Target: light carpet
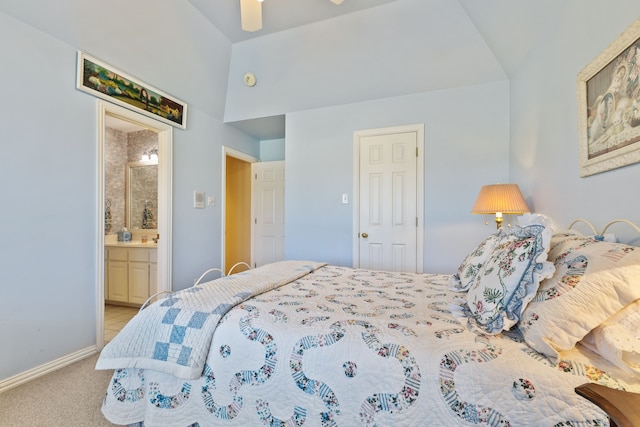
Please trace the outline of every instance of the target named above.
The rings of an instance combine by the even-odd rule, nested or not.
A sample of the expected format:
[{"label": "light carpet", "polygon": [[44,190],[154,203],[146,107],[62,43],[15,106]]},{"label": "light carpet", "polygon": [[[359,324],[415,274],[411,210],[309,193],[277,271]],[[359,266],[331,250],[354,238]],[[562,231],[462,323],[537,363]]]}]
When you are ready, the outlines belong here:
[{"label": "light carpet", "polygon": [[105,419],[101,412],[102,401],[113,371],[98,371],[94,370],[98,355],[97,354],[88,358],[60,369],[0,394],[0,427],[97,427],[114,425]]}]

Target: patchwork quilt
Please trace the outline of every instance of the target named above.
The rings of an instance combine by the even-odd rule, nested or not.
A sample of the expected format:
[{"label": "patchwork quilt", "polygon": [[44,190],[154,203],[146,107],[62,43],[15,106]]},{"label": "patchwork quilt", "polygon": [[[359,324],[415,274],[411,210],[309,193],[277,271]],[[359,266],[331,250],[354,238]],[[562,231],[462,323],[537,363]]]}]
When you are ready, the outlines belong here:
[{"label": "patchwork quilt", "polygon": [[[464,328],[448,311],[456,294],[448,290],[449,275],[378,272],[329,265],[309,267],[303,275],[263,292],[251,291],[221,315],[204,350],[202,373],[196,378],[185,378],[153,368],[126,366],[135,360],[110,363],[115,370],[104,399],[103,414],[114,424],[142,423],[146,426],[463,426],[481,425],[502,426],[568,426],[609,425],[604,412],[573,392],[576,386],[591,381],[615,388],[640,391],[640,382],[586,350],[574,350],[553,361],[529,348],[517,332],[487,335]],[[197,308],[203,312],[214,311],[221,303],[215,300]],[[210,286],[223,283],[218,280],[204,284]],[[155,303],[160,306],[176,296]],[[111,360],[119,359],[113,352]]]},{"label": "patchwork quilt", "polygon": [[196,379],[202,375],[213,334],[220,320],[231,308],[247,299],[288,283],[323,265],[319,263],[300,261],[283,261],[200,285],[178,292],[142,311],[128,323],[122,331],[104,348],[96,365],[97,370],[124,367],[131,367],[152,369],[187,379]]}]

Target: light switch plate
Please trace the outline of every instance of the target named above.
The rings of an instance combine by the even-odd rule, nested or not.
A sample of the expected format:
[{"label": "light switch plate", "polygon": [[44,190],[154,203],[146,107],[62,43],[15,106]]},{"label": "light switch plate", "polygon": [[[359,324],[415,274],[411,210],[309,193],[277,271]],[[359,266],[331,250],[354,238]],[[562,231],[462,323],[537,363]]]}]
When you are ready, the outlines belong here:
[{"label": "light switch plate", "polygon": [[344,193],[346,194],[342,194],[342,203],[344,204],[348,204],[349,202],[348,194]]},{"label": "light switch plate", "polygon": [[204,192],[194,191],[194,208],[204,208],[205,206],[205,194]]}]

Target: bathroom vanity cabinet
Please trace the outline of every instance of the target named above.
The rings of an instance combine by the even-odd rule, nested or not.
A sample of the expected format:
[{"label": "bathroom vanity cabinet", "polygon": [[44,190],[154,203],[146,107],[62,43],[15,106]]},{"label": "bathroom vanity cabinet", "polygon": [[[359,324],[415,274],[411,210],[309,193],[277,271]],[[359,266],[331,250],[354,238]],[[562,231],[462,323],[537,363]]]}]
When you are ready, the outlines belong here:
[{"label": "bathroom vanity cabinet", "polygon": [[119,303],[140,306],[152,295],[156,293],[157,285],[157,248],[135,247],[124,247],[124,245],[106,246],[106,259],[105,298],[107,302]]}]

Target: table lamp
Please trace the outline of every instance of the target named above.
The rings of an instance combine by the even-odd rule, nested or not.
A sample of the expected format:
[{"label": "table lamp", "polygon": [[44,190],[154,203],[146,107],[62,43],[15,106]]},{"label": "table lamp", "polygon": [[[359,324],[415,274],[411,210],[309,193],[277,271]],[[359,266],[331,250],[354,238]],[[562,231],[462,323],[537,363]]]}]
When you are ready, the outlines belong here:
[{"label": "table lamp", "polygon": [[495,221],[499,229],[503,221],[503,214],[522,214],[530,211],[521,193],[517,184],[495,184],[491,185],[483,185],[471,211],[474,214],[495,214]]}]

